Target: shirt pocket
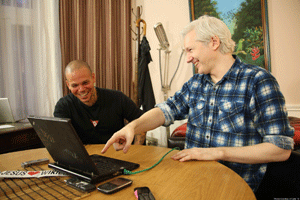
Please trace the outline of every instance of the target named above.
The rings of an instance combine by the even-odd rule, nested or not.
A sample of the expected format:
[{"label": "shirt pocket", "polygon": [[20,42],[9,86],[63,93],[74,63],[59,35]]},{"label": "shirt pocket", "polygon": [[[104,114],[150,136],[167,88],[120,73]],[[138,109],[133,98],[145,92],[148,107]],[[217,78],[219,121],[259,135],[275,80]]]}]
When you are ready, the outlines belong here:
[{"label": "shirt pocket", "polygon": [[188,118],[189,123],[195,126],[201,126],[202,123],[203,125],[203,120],[204,110],[206,102],[205,99],[202,98],[198,99],[194,98],[196,99],[191,99],[189,103],[190,110],[189,111],[189,120]]},{"label": "shirt pocket", "polygon": [[245,108],[244,102],[240,102],[238,101],[234,102],[224,101],[219,104],[218,123],[219,129],[221,132],[238,133],[242,133],[245,127],[245,116],[244,112]]}]

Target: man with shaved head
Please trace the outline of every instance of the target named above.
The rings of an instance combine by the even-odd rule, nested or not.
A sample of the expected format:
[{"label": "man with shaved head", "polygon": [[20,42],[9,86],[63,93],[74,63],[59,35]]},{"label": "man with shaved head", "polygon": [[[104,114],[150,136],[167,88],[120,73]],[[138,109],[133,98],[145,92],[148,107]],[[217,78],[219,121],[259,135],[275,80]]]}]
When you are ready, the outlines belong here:
[{"label": "man with shaved head", "polygon": [[[90,67],[86,62],[79,60],[74,60],[66,66],[65,71],[66,83],[71,93],[60,99],[55,106],[54,116],[62,118],[70,118],[73,126],[84,144],[104,144],[113,134],[115,132],[121,129],[125,124],[124,120],[131,121],[142,115],[142,112],[131,99],[121,92],[114,90],[99,88],[94,86],[95,82],[95,76]],[[145,140],[145,133],[140,133],[135,139],[134,144],[143,144]]]}]

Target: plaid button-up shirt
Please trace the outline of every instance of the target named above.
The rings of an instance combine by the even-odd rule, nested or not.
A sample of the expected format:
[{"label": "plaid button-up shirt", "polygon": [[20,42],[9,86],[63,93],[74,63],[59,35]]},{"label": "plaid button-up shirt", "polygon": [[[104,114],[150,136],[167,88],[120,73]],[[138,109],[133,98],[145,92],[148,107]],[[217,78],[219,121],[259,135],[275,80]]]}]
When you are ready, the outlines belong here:
[{"label": "plaid button-up shirt", "polygon": [[[165,117],[165,126],[169,125],[175,121],[188,118],[186,135],[185,148],[202,147],[202,148],[215,147],[237,147],[254,145],[259,143],[268,142],[284,149],[292,149],[294,144],[293,138],[294,130],[289,124],[286,111],[284,98],[279,89],[279,86],[275,78],[267,71],[261,67],[250,65],[243,63],[236,57],[235,63],[225,75],[218,83],[214,84],[209,75],[197,74],[184,84],[181,90],[177,92],[165,102],[157,105],[164,113]],[[266,171],[266,164],[245,164],[219,161],[240,175],[249,185],[255,192]]]}]

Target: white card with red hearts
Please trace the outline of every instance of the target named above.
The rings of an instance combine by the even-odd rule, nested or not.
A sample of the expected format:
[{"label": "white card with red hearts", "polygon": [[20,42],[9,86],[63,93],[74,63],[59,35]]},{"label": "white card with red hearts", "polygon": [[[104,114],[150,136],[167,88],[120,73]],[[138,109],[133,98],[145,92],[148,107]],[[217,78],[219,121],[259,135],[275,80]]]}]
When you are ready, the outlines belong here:
[{"label": "white card with red hearts", "polygon": [[58,171],[50,170],[42,170],[40,171],[6,171],[0,172],[0,178],[34,178],[47,177],[64,176],[69,176],[66,174]]}]

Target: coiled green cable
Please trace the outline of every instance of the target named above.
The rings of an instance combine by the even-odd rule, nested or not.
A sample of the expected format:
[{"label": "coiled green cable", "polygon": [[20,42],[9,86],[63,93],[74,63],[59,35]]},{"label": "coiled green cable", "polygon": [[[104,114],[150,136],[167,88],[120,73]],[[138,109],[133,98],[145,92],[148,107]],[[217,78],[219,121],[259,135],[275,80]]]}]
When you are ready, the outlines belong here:
[{"label": "coiled green cable", "polygon": [[140,173],[151,169],[158,165],[165,157],[166,156],[171,152],[174,150],[180,150],[180,148],[178,147],[176,147],[172,149],[163,156],[157,163],[150,167],[146,169],[138,171],[133,172],[129,170],[124,169],[123,174],[127,175],[131,175]]}]

